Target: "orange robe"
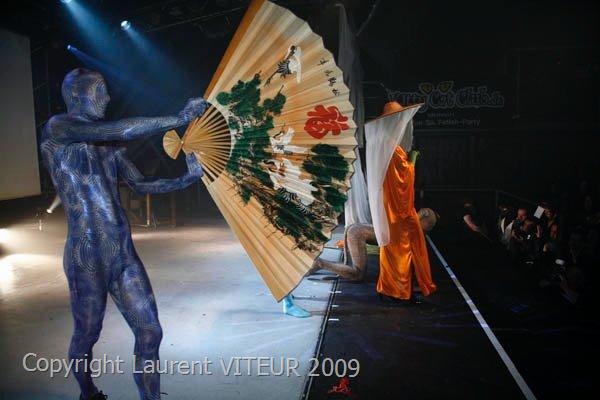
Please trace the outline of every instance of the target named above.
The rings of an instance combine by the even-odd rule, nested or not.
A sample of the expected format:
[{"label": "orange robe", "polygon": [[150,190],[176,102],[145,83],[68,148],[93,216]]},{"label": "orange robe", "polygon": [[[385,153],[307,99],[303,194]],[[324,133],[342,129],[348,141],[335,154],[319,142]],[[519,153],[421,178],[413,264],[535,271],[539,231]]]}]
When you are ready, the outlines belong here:
[{"label": "orange robe", "polygon": [[436,287],[432,280],[428,254],[424,236],[414,204],[414,184],[415,172],[414,165],[410,163],[405,152],[401,147],[397,146],[388,167],[383,187],[384,204],[389,224],[390,238],[389,244],[380,248],[380,272],[376,290],[382,294],[401,299],[409,299],[412,293],[411,264],[414,265],[415,274],[420,288],[424,295],[428,295],[435,291]]}]

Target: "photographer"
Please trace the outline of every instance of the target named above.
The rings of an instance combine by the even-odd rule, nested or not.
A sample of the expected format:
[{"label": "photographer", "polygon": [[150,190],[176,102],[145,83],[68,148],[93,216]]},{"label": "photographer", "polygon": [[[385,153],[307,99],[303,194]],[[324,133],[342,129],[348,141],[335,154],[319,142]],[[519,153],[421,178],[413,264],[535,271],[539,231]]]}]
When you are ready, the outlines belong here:
[{"label": "photographer", "polygon": [[537,257],[539,245],[539,239],[538,228],[536,222],[529,218],[527,218],[519,224],[515,230],[513,223],[513,228],[509,245],[509,249],[512,259],[515,264],[520,265],[521,263],[532,264]]}]

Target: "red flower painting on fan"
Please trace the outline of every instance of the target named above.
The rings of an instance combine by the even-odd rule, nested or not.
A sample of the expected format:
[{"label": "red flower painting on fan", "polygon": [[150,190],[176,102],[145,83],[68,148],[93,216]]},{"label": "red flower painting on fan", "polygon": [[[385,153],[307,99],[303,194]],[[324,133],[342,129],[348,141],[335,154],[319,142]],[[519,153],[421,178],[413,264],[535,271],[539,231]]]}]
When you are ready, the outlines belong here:
[{"label": "red flower painting on fan", "polygon": [[309,111],[307,114],[310,118],[305,122],[304,130],[313,137],[317,139],[321,139],[331,132],[334,135],[338,135],[343,131],[349,129],[349,125],[347,123],[348,117],[343,116],[336,106],[332,106],[326,107],[322,105],[317,105],[313,111]]}]

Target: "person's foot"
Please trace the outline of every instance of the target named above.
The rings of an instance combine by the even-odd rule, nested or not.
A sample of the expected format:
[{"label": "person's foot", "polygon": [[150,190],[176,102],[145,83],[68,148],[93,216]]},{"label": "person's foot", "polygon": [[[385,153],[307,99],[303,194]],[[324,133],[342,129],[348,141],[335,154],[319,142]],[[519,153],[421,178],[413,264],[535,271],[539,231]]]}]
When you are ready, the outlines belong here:
[{"label": "person's foot", "polygon": [[421,293],[417,293],[413,292],[413,295],[411,299],[410,300],[415,304],[420,304],[424,302],[424,297]]},{"label": "person's foot", "polygon": [[[419,295],[414,295],[409,299],[402,299],[393,297],[378,293],[379,300],[383,303],[392,305],[405,305],[405,306],[418,304],[422,304],[423,297]],[[415,300],[417,296],[420,300]]]},{"label": "person's foot", "polygon": [[102,393],[104,392],[100,391],[91,396],[87,397],[87,399],[82,396],[81,394],[79,400],[106,400],[108,399],[107,395],[106,395]]},{"label": "person's foot", "polygon": [[298,318],[303,318],[310,317],[311,313],[300,307],[294,304],[292,295],[287,295],[283,300],[283,310],[284,314],[292,316]]}]

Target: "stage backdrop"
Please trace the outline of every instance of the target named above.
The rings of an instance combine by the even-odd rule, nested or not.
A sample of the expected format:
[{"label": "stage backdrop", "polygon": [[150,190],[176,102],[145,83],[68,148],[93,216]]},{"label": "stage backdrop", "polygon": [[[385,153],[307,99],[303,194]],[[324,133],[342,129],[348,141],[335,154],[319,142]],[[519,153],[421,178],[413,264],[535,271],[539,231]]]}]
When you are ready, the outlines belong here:
[{"label": "stage backdrop", "polygon": [[40,187],[36,133],[34,112],[29,39],[25,37],[0,29],[0,92],[0,200],[12,199],[40,194]]},{"label": "stage backdrop", "polygon": [[430,129],[439,130],[466,130],[498,128],[507,126],[511,119],[510,111],[513,106],[506,101],[508,85],[500,79],[494,78],[492,83],[472,81],[465,82],[452,80],[434,81],[423,81],[408,86],[409,90],[401,90],[390,92],[393,98],[404,105],[423,103],[418,113],[414,118],[414,124],[415,130]]}]

